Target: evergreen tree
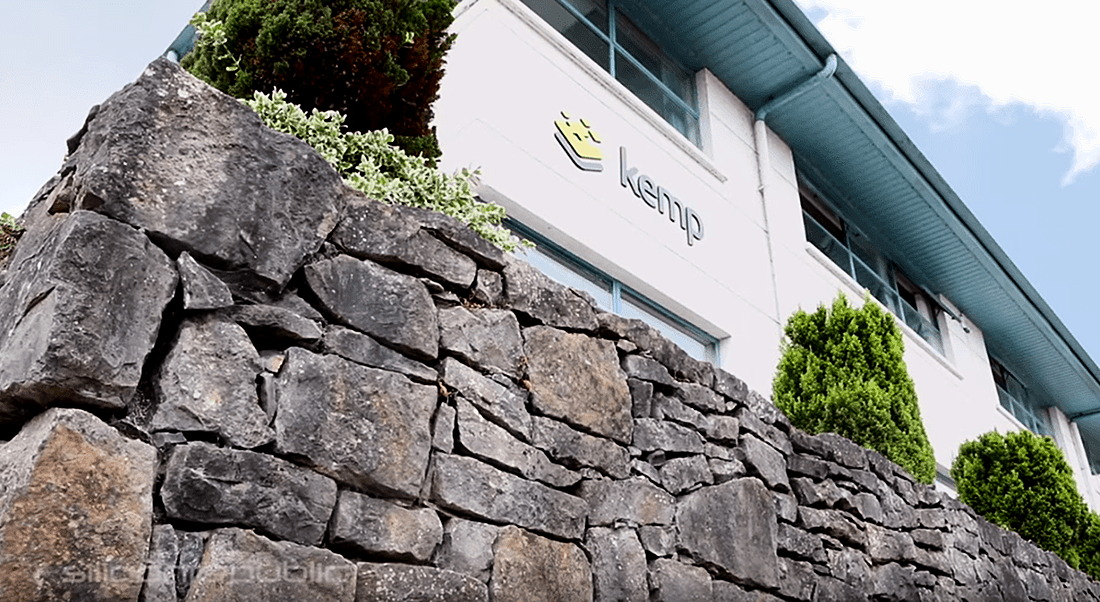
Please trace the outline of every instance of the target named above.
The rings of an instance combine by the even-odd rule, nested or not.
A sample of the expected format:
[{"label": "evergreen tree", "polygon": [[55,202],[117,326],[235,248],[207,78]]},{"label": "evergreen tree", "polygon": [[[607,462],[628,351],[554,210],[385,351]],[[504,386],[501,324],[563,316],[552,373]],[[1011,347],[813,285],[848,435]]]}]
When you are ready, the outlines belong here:
[{"label": "evergreen tree", "polygon": [[[1076,487],[1072,472],[1061,451],[1052,440],[1025,430],[1005,435],[995,432],[986,433],[977,440],[964,443],[950,470],[957,485],[959,498],[991,522],[1014,531],[1045,549],[1056,553],[1074,567],[1082,566],[1081,548],[1089,549],[1093,556],[1100,530],[1095,515],[1091,516]],[[1091,556],[1083,568],[1095,571],[1100,560]]]},{"label": "evergreen tree", "polygon": [[935,461],[919,411],[915,389],[904,362],[902,335],[892,316],[867,299],[862,308],[852,308],[841,293],[829,309],[822,305],[813,314],[798,310],[786,323],[782,354],[773,386],[775,404],[785,412],[795,426],[810,433],[834,432],[881,453],[908,471],[920,481],[931,484],[935,473]]},{"label": "evergreen tree", "polygon": [[431,105],[438,96],[444,56],[454,40],[446,31],[453,19],[454,0],[215,0],[204,20],[218,25],[218,44],[198,44],[182,63],[190,72],[219,89],[238,98],[252,98],[254,92],[271,93],[275,87],[286,92],[289,101],[308,109],[335,110],[346,116],[345,126],[351,131],[364,132],[387,128],[404,150],[430,159],[440,156],[438,144],[429,126],[433,116]]}]

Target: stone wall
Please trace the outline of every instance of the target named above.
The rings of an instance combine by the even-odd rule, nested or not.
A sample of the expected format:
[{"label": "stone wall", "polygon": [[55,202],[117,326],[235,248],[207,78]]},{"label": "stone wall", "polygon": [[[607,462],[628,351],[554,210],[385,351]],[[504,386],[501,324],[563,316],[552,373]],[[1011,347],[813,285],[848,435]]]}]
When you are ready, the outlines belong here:
[{"label": "stone wall", "polygon": [[587,298],[494,249],[449,217],[373,202],[354,192],[305,144],[265,129],[247,108],[199,83],[168,62],[156,62],[135,82],[92,111],[59,174],[44,187],[26,214],[27,232],[3,268],[0,307],[0,449],[0,600],[109,600],[514,601],[815,602],[869,600],[1099,600],[1100,588],[1054,556],[986,522],[968,508],[919,483],[883,457],[833,435],[810,436],[793,428],[775,408],[736,378],[690,357],[643,323],[600,312]]}]

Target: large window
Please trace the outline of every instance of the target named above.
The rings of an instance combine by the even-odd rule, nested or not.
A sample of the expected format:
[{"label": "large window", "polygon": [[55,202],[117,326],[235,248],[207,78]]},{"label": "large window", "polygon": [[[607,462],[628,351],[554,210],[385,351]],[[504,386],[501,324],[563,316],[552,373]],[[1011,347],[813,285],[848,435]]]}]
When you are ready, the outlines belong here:
[{"label": "large window", "polygon": [[942,355],[944,350],[938,323],[939,307],[928,294],[915,284],[895,265],[886,258],[870,240],[848,224],[813,194],[802,190],[801,197],[807,240],[866,289],[879,301]]},{"label": "large window", "polygon": [[506,225],[518,235],[536,243],[537,247],[527,250],[523,258],[533,266],[560,283],[587,292],[594,298],[601,309],[629,318],[641,319],[696,359],[718,364],[718,341],[713,337],[553,243],[513,220],[508,220]]},{"label": "large window", "polygon": [[1040,407],[1029,397],[1028,392],[1024,385],[999,362],[991,357],[990,363],[1001,406],[1013,414],[1023,425],[1036,434],[1050,436],[1051,429],[1048,417],[1044,409]]},{"label": "large window", "polygon": [[698,118],[693,75],[681,66],[621,11],[616,0],[522,0],[531,8],[579,49],[596,62],[695,144],[699,145]]}]

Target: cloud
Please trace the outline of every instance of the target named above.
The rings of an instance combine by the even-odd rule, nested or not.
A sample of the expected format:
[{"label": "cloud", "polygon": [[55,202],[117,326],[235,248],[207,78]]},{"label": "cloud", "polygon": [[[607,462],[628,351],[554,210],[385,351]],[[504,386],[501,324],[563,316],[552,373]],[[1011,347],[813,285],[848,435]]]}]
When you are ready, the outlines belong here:
[{"label": "cloud", "polygon": [[[883,89],[893,101],[908,103],[941,127],[949,127],[971,110],[997,111],[1011,105],[1022,105],[1043,116],[1053,116],[1064,124],[1063,141],[1055,151],[1066,151],[1073,155],[1062,185],[1100,165],[1100,82],[1090,65],[1096,53],[1096,31],[1100,18],[1100,3],[1093,0],[1049,0],[1042,4],[985,0],[925,0],[917,4],[876,0],[796,0],[814,18],[819,29],[864,80]],[[945,99],[945,85],[961,94]]]}]

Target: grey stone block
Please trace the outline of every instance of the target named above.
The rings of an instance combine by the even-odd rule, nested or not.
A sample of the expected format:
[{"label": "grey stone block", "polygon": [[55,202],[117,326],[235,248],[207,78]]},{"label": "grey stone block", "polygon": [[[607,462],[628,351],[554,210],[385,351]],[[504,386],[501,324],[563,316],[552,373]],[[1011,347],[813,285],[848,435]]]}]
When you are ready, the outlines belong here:
[{"label": "grey stone block", "polygon": [[708,485],[713,483],[713,476],[705,458],[699,455],[674,458],[665,463],[659,470],[663,487],[675,496],[684,492],[695,488],[700,485]]},{"label": "grey stone block", "polygon": [[369,259],[380,263],[406,266],[436,279],[466,289],[473,283],[477,269],[473,260],[458,252],[431,235],[417,218],[418,213],[411,211],[407,207],[378,202],[360,196],[348,204],[343,218],[332,233],[331,240],[349,255],[362,259]]},{"label": "grey stone block", "polygon": [[555,420],[539,416],[532,416],[532,443],[547,453],[554,459],[572,467],[587,467],[596,469],[614,478],[626,478],[630,475],[629,454],[625,448],[609,440],[583,433]]},{"label": "grey stone block", "polygon": [[[6,600],[57,600],[76,599],[94,601],[138,600],[149,546],[153,507],[153,485],[156,474],[156,450],[152,446],[126,438],[94,416],[78,409],[50,409],[30,421],[11,441],[0,445],[0,595]],[[117,578],[105,578],[108,568]]]},{"label": "grey stone block", "polygon": [[710,577],[706,570],[700,567],[687,565],[670,559],[658,558],[651,564],[649,578],[653,602],[680,602],[685,601],[712,602],[713,596]]},{"label": "grey stone block", "polygon": [[154,431],[216,432],[233,446],[249,449],[269,443],[275,435],[268,426],[269,418],[260,404],[256,383],[260,369],[260,358],[243,327],[208,314],[185,319],[154,382],[158,405],[148,428]]},{"label": "grey stone block", "polygon": [[709,417],[675,399],[655,392],[653,399],[652,417],[657,419],[674,421],[702,433],[706,431]]},{"label": "grey stone block", "polygon": [[589,510],[589,525],[594,526],[613,526],[617,524],[638,525],[672,525],[674,517],[676,501],[673,497],[644,478],[635,477],[624,481],[602,480],[587,480],[582,482],[579,494],[587,501]]},{"label": "grey stone block", "polygon": [[[584,335],[568,333],[550,327],[532,327],[523,331],[525,349],[528,357],[528,378],[531,385],[533,406],[542,413],[562,420],[594,434],[605,436],[625,444],[631,443],[633,423],[631,414],[632,402],[624,374],[620,369],[616,351],[610,342],[597,340]],[[577,358],[585,358],[585,362],[578,362]]]},{"label": "grey stone block", "polygon": [[317,323],[289,309],[270,305],[237,305],[222,311],[225,316],[241,325],[261,339],[311,345],[321,339],[323,333]]},{"label": "grey stone block", "polygon": [[613,529],[596,527],[588,530],[585,541],[585,546],[591,556],[595,602],[648,602],[649,596],[646,574],[647,570],[645,551],[633,529]]},{"label": "grey stone block", "polygon": [[460,393],[493,420],[524,441],[531,441],[531,416],[526,408],[525,399],[506,387],[487,378],[454,358],[445,358],[440,367],[441,378],[445,386]]},{"label": "grey stone block", "polygon": [[226,528],[212,533],[200,566],[187,595],[186,602],[267,602],[273,600],[307,600],[311,602],[353,602],[356,594],[356,571],[353,563],[330,551],[289,542],[276,542],[249,531],[236,528]]},{"label": "grey stone block", "polygon": [[440,336],[440,348],[462,359],[467,363],[487,371],[501,371],[514,377],[519,377],[522,364],[526,362],[518,320],[511,311],[496,309],[469,309],[459,306],[439,310]]},{"label": "grey stone block", "polygon": [[431,476],[431,499],[441,507],[491,521],[511,524],[566,539],[580,539],[589,510],[584,500],[548,487],[504,472],[473,459],[455,455],[435,454]]},{"label": "grey stone block", "polygon": [[634,438],[634,446],[644,451],[657,451],[698,454],[704,452],[704,445],[703,438],[695,431],[686,427],[670,422],[653,419],[639,419],[635,421]]},{"label": "grey stone block", "polygon": [[188,252],[184,251],[179,256],[176,263],[183,293],[183,307],[187,310],[209,310],[232,306],[234,302],[230,290],[224,283],[208,270],[192,258]]},{"label": "grey stone block", "polygon": [[358,260],[346,255],[338,256],[311,264],[305,267],[305,280],[324,310],[337,322],[377,338],[392,347],[420,359],[434,359],[438,354],[439,331],[436,308],[424,284],[415,278],[394,271],[367,260]]},{"label": "grey stone block", "polygon": [[777,524],[772,497],[760,482],[753,478],[743,478],[699,490],[686,496],[680,503],[677,513],[681,546],[694,558],[741,582],[765,588],[776,587],[779,582],[776,548]]},{"label": "grey stone block", "polygon": [[177,600],[184,600],[197,573],[205,550],[206,538],[210,533],[180,531],[176,531],[178,546],[178,555],[175,573],[176,592]]},{"label": "grey stone block", "polygon": [[275,419],[276,449],[337,480],[366,491],[408,498],[417,498],[424,478],[431,444],[430,422],[437,402],[437,389],[432,386],[416,384],[399,374],[362,366],[335,356],[323,356],[293,347],[278,378],[278,412]]},{"label": "grey stone block", "polygon": [[723,443],[733,444],[738,441],[740,429],[740,424],[737,419],[729,416],[716,415],[706,416],[706,422],[703,429],[706,435],[709,439]]},{"label": "grey stone block", "polygon": [[144,577],[144,581],[139,599],[140,602],[177,602],[175,571],[178,555],[178,542],[176,534],[171,525],[166,524],[153,527],[147,562],[147,567]]},{"label": "grey stone block", "polygon": [[501,531],[493,547],[494,565],[489,586],[492,602],[593,602],[593,584],[592,569],[586,556],[577,545],[547,539],[513,526],[505,526]]},{"label": "grey stone block", "polygon": [[486,584],[489,580],[493,561],[493,545],[500,531],[498,526],[452,517],[445,526],[442,543],[434,562],[437,567],[471,575]]},{"label": "grey stone block", "polygon": [[445,404],[441,404],[436,411],[435,417],[432,427],[432,448],[449,454],[453,451],[454,443],[454,436],[456,421],[456,410],[451,406]]},{"label": "grey stone block", "polygon": [[769,445],[750,435],[746,435],[741,438],[740,450],[743,452],[742,459],[749,471],[761,478],[768,487],[780,492],[790,492],[790,484],[788,480],[786,461],[782,454]]},{"label": "grey stone block", "polygon": [[218,448],[206,443],[196,442],[176,447],[168,462],[161,496],[168,516],[173,519],[209,524],[234,525],[256,529],[271,536],[310,545],[320,544],[336,500],[337,486],[331,479],[278,458],[254,452]]},{"label": "grey stone block", "polygon": [[423,563],[428,560],[442,539],[442,525],[435,511],[426,508],[407,509],[384,500],[372,498],[352,491],[340,491],[329,528],[329,544],[336,549],[344,549],[374,557]]},{"label": "grey stone block", "polygon": [[675,383],[668,371],[664,366],[652,359],[634,354],[623,357],[621,365],[625,373],[630,377],[667,386],[673,386]]},{"label": "grey stone block", "polygon": [[176,291],[177,276],[170,259],[137,230],[93,213],[79,211],[63,217],[52,217],[40,230],[26,232],[8,263],[8,280],[0,290],[0,426],[16,427],[46,407],[61,403],[92,409],[119,410],[125,408],[136,390],[146,358],[156,341],[164,309]]},{"label": "grey stone block", "polygon": [[514,310],[530,317],[545,325],[573,330],[592,331],[597,327],[595,311],[586,299],[572,290],[554,281],[523,261],[509,258],[503,272],[505,303]]},{"label": "grey stone block", "polygon": [[475,301],[493,307],[499,305],[503,299],[503,279],[500,273],[485,269],[479,269],[474,284],[473,297]]},{"label": "grey stone block", "polygon": [[403,374],[418,382],[434,384],[438,378],[437,372],[425,365],[384,346],[368,335],[337,325],[331,325],[326,330],[321,343],[325,352],[337,355],[354,362],[370,367],[383,369]]},{"label": "grey stone block", "polygon": [[527,479],[539,481],[554,487],[568,487],[580,480],[580,475],[550,461],[544,452],[515,438],[503,428],[483,418],[475,407],[460,396],[456,399],[457,409],[458,440],[460,447],[474,456],[495,464],[514,470]]},{"label": "grey stone block", "polygon": [[643,525],[638,528],[638,536],[643,547],[650,554],[657,557],[668,557],[673,555],[676,550],[677,537],[675,527],[671,526],[659,526]]},{"label": "grey stone block", "polygon": [[[167,60],[159,59],[150,64],[140,78],[103,103],[70,160],[75,167],[76,207],[94,210],[143,230],[165,248],[188,251],[191,255],[236,277],[238,288],[281,290],[309,255],[317,250],[335,225],[349,191],[333,168],[302,140],[265,128],[253,110],[197,80]],[[140,140],[141,144],[119,144],[119,140]]]},{"label": "grey stone block", "polygon": [[726,401],[709,387],[693,383],[682,383],[677,387],[676,394],[684,403],[701,411],[716,413],[723,412],[726,406]]},{"label": "grey stone block", "polygon": [[467,575],[449,570],[429,567],[389,563],[379,564],[361,562],[358,566],[355,602],[488,602],[488,591],[485,584]]}]

